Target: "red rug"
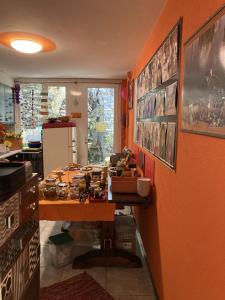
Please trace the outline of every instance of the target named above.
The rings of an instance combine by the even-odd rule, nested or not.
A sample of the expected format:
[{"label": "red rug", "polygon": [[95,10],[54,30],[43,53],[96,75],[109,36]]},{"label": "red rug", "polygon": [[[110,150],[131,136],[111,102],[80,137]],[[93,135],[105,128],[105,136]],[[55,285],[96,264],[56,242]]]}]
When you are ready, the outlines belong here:
[{"label": "red rug", "polygon": [[52,285],[48,287],[41,288],[41,293],[40,300],[113,300],[112,296],[97,282],[88,274],[84,272],[69,279]]}]

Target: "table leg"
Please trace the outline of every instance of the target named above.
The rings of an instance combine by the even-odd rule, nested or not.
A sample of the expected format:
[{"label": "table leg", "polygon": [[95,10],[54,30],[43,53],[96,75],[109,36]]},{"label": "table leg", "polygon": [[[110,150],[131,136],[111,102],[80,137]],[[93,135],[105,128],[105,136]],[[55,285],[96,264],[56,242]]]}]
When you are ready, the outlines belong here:
[{"label": "table leg", "polygon": [[75,258],[73,264],[73,269],[80,268],[103,267],[126,267],[130,268],[141,267],[142,265],[141,261],[139,257],[124,250],[118,249],[115,248],[115,233],[114,222],[102,222],[101,239],[101,250],[94,250],[90,251],[83,255]]}]

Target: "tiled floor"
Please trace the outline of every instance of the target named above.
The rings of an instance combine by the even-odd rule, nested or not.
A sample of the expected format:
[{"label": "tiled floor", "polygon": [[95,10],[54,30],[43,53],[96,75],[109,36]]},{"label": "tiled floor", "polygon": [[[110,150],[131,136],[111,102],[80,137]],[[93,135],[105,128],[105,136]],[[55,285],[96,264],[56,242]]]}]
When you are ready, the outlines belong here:
[{"label": "tiled floor", "polygon": [[[85,270],[88,273],[103,287],[113,296],[115,300],[156,300],[151,282],[145,267],[141,268],[136,268],[132,269],[128,268],[93,268]],[[40,222],[41,244],[41,286],[48,286],[58,281],[62,281],[82,272],[83,270],[74,270],[71,265],[60,268],[55,268],[51,263],[48,247],[48,236],[61,232],[61,222],[42,221]]]}]

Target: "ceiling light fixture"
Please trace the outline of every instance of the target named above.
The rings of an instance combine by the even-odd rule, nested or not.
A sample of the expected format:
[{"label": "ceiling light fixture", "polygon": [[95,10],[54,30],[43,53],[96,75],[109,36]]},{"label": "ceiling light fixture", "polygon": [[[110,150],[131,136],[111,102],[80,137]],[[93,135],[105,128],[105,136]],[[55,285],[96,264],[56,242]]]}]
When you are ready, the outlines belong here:
[{"label": "ceiling light fixture", "polygon": [[20,52],[27,53],[27,54],[31,54],[39,52],[43,49],[43,46],[40,44],[36,42],[29,40],[16,39],[11,42],[11,47]]},{"label": "ceiling light fixture", "polygon": [[30,33],[20,32],[0,32],[0,45],[3,45],[10,48],[14,48],[16,50],[21,52],[30,54],[31,53],[44,52],[48,52],[52,51],[56,49],[56,44],[52,41],[40,35]]}]

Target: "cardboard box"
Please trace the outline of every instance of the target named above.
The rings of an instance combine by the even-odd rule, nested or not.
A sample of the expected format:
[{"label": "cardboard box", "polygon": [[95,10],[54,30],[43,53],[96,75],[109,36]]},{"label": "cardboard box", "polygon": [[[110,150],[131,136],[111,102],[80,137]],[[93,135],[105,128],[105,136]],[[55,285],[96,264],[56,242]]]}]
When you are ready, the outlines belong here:
[{"label": "cardboard box", "polygon": [[112,176],[111,179],[111,191],[114,193],[137,193],[137,177],[126,177]]}]

